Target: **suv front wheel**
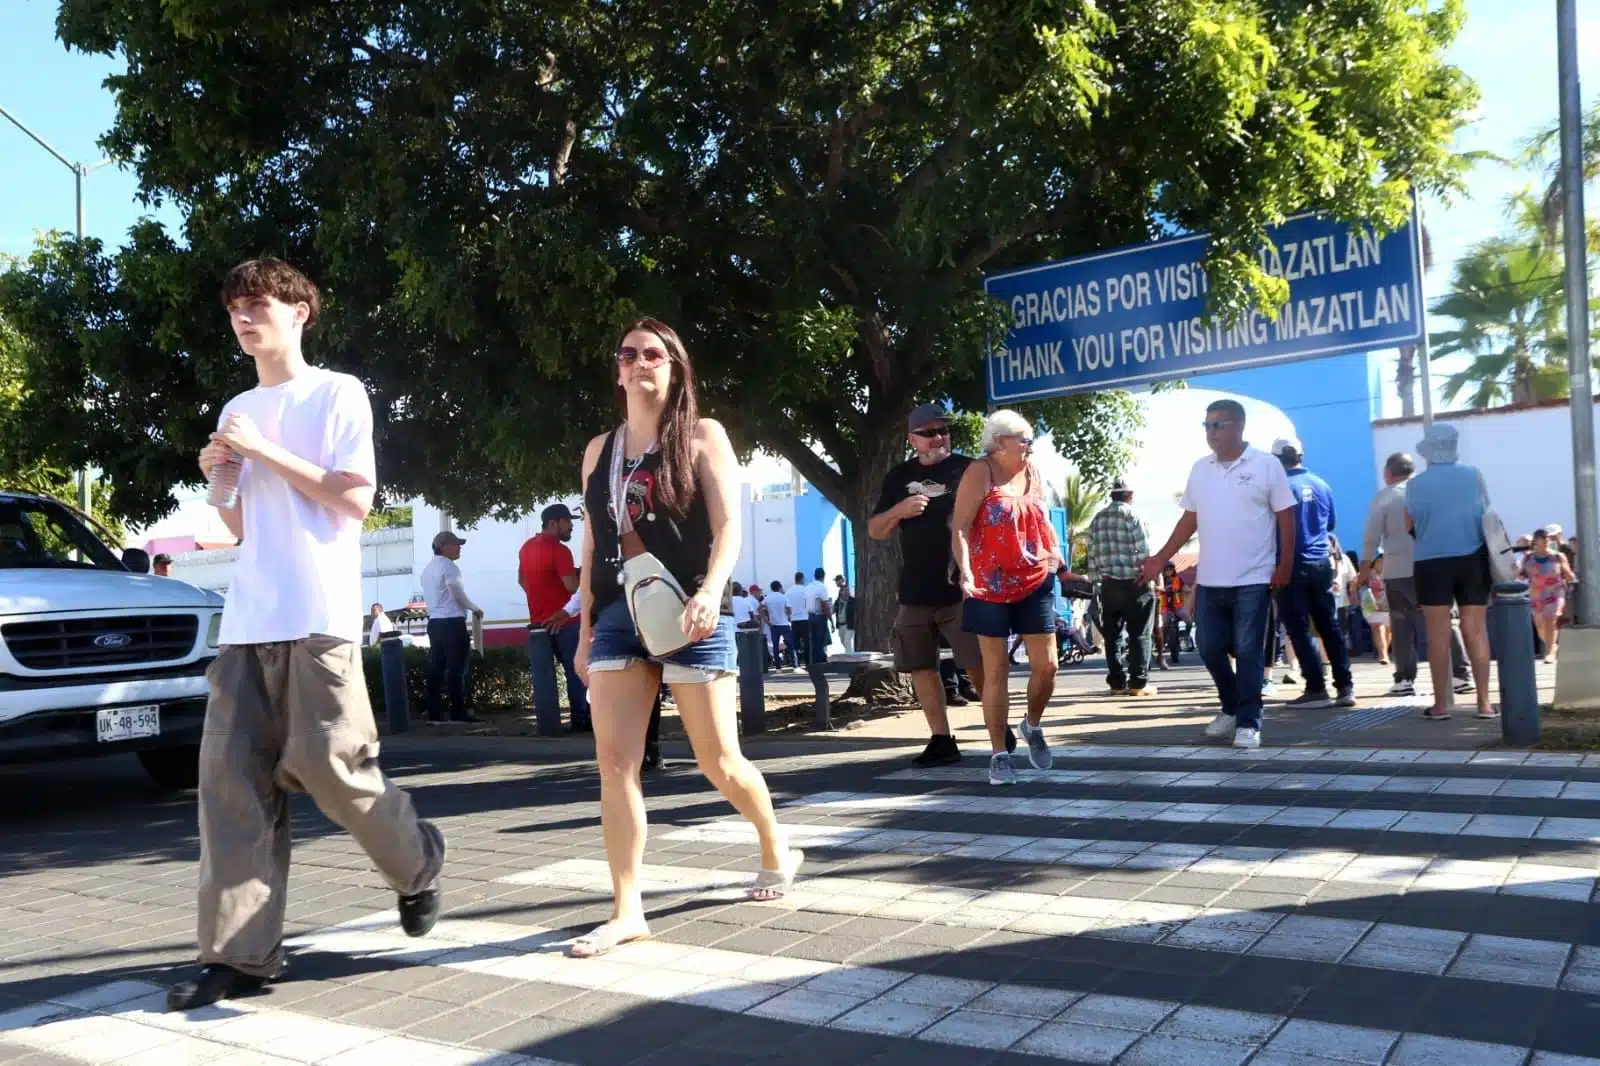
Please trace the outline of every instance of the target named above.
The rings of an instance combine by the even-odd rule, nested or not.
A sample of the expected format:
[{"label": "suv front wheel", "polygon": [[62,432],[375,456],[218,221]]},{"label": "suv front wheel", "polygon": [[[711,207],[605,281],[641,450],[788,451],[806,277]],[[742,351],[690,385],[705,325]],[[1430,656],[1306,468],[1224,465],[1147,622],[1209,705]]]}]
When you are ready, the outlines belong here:
[{"label": "suv front wheel", "polygon": [[198,785],[198,769],[199,745],[189,745],[180,747],[153,749],[137,752],[138,757],[144,769],[158,785],[165,789],[174,791],[193,789]]}]

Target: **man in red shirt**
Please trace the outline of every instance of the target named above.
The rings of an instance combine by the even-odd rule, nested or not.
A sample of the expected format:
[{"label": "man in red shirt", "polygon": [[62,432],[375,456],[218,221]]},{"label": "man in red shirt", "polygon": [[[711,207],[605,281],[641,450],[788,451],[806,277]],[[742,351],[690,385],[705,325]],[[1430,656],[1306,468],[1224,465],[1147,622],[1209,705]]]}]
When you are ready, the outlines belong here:
[{"label": "man in red shirt", "polygon": [[519,553],[518,580],[527,597],[531,629],[542,628],[550,632],[555,650],[565,673],[573,732],[592,732],[586,692],[574,669],[579,627],[577,618],[565,609],[578,587],[579,580],[572,553],[566,545],[572,539],[574,515],[564,504],[552,504],[541,512],[542,531],[524,543]]}]

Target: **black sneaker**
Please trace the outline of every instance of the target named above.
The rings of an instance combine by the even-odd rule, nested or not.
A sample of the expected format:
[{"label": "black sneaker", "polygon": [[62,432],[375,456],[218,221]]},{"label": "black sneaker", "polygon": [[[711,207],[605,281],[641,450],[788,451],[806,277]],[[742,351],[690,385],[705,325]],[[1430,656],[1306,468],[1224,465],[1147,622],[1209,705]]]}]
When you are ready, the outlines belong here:
[{"label": "black sneaker", "polygon": [[1014,753],[1016,749],[1018,741],[1017,735],[1012,728],[1008,724],[1006,734],[1006,747],[1007,753]]},{"label": "black sneaker", "polygon": [[186,1011],[209,1006],[225,999],[232,999],[258,992],[267,984],[267,979],[247,974],[226,965],[211,964],[203,967],[196,979],[179,983],[168,990],[166,1004],[168,1011]]},{"label": "black sneaker", "polygon": [[963,678],[958,685],[959,694],[966,700],[973,703],[981,702],[981,695],[971,681],[967,678]]},{"label": "black sneaker", "polygon": [[470,711],[468,711],[463,716],[459,717],[452,716],[448,721],[452,724],[481,724],[486,720]]},{"label": "black sneaker", "polygon": [[1286,701],[1285,706],[1292,708],[1315,709],[1324,709],[1334,706],[1334,700],[1325,689],[1312,689],[1291,700]]},{"label": "black sneaker", "polygon": [[959,764],[961,760],[961,753],[952,735],[934,735],[930,739],[923,752],[913,759],[913,765],[920,767],[933,767]]},{"label": "black sneaker", "polygon": [[399,895],[398,906],[401,927],[409,937],[422,937],[429,933],[436,923],[440,913],[440,891],[436,886],[412,895]]},{"label": "black sneaker", "polygon": [[658,746],[647,744],[641,767],[642,772],[655,771],[661,767],[662,761]]},{"label": "black sneaker", "polygon": [[969,700],[956,689],[946,689],[945,696],[947,706],[965,707],[969,705]]}]

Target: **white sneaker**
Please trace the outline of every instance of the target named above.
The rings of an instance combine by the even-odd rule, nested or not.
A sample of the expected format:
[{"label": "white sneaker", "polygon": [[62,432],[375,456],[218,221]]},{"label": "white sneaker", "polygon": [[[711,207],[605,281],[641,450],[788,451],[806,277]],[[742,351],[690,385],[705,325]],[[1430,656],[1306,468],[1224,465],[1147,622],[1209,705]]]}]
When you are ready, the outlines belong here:
[{"label": "white sneaker", "polygon": [[1016,785],[1017,779],[1010,754],[1002,752],[992,754],[989,768],[988,781],[991,786]]},{"label": "white sneaker", "polygon": [[1410,697],[1415,696],[1415,684],[1411,681],[1398,681],[1391,686],[1387,691],[1387,695],[1398,697]]},{"label": "white sneaker", "polygon": [[1474,684],[1471,680],[1463,679],[1459,679],[1453,682],[1453,693],[1460,695],[1473,694],[1475,690]]},{"label": "white sneaker", "polygon": [[1237,728],[1232,743],[1233,747],[1244,749],[1255,749],[1260,747],[1260,730],[1252,728]]},{"label": "white sneaker", "polygon": [[1205,728],[1205,734],[1208,738],[1219,739],[1227,738],[1234,734],[1236,727],[1236,717],[1220,712]]},{"label": "white sneaker", "polygon": [[1261,697],[1263,700],[1276,699],[1278,695],[1278,688],[1276,684],[1269,679],[1263,685],[1261,691]]}]

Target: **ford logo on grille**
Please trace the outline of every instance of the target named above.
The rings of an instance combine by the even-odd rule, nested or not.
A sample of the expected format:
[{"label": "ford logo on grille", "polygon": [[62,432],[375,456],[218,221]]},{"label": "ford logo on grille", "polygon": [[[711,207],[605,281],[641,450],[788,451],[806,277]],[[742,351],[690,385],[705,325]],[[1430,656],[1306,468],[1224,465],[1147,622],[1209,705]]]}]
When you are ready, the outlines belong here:
[{"label": "ford logo on grille", "polygon": [[96,647],[107,649],[120,649],[128,647],[133,641],[132,637],[124,633],[105,633],[94,638],[93,643]]}]

